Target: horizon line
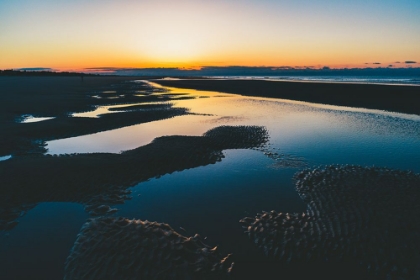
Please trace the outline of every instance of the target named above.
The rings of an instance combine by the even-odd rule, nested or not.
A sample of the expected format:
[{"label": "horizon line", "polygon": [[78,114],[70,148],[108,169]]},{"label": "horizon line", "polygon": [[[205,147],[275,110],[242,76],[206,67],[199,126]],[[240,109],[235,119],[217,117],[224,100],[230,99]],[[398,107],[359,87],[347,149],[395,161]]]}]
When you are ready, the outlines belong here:
[{"label": "horizon line", "polygon": [[[420,69],[420,63],[413,61],[401,62],[399,63],[407,66],[403,67],[398,67],[393,65],[393,64],[374,67],[336,67],[324,66],[320,67],[316,66],[244,66],[238,65],[218,66],[206,65],[208,66],[190,67],[175,67],[177,66],[169,67],[124,67],[106,66],[84,67],[80,68],[74,67],[62,67],[64,68],[56,67],[21,67],[0,69],[3,71],[7,70],[22,71],[53,71],[57,72],[72,71],[78,71],[85,70],[89,71],[93,70],[106,71],[118,71],[153,70],[166,70],[189,71],[199,71],[215,69],[232,69],[242,69],[244,70],[261,69],[273,71],[292,70],[313,70],[317,71],[328,70],[379,70],[383,69],[392,70],[402,69],[406,70],[411,69]],[[379,65],[376,63],[372,63],[372,65]],[[417,65],[412,64],[419,64]]]}]

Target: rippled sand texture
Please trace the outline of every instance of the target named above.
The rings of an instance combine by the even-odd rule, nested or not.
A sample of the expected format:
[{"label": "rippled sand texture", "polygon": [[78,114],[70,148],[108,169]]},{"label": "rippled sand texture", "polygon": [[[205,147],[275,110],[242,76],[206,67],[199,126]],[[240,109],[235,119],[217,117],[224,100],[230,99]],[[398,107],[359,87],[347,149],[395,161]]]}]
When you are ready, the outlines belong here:
[{"label": "rippled sand texture", "polygon": [[392,170],[384,168],[334,165],[299,172],[295,175],[297,192],[308,206],[306,213],[290,213],[263,212],[252,218],[247,217],[241,220],[247,229],[248,236],[269,256],[290,264],[299,262],[342,263],[346,262],[359,265],[370,277],[397,279],[420,279],[420,203],[420,175],[407,171]]},{"label": "rippled sand texture", "polygon": [[215,163],[224,157],[222,151],[226,149],[239,149],[261,147],[268,141],[268,133],[264,127],[254,126],[221,126],[210,130],[202,136],[167,136],[157,138],[149,144],[120,154],[99,153],[95,154],[78,154],[58,156],[45,155],[16,157],[0,163],[0,177],[2,181],[0,188],[0,230],[12,229],[16,224],[16,220],[22,213],[22,209],[32,208],[36,203],[50,201],[83,203],[90,214],[95,216],[113,213],[117,211],[109,205],[121,204],[130,197],[130,192],[127,188],[145,180],[166,174],[191,168]]},{"label": "rippled sand texture", "polygon": [[83,279],[224,279],[228,277],[233,266],[230,254],[224,257],[219,254],[216,247],[212,248],[201,242],[199,236],[187,237],[181,235],[175,231],[167,224],[137,220],[131,220],[123,218],[97,218],[87,222],[82,228],[66,262],[64,279],[68,280]]}]

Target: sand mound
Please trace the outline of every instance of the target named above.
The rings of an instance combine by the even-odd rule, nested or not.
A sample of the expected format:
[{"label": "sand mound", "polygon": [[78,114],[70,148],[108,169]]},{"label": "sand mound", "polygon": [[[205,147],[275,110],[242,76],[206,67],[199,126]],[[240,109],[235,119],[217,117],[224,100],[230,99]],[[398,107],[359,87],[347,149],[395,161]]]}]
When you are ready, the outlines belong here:
[{"label": "sand mound", "polygon": [[263,212],[252,218],[247,217],[240,221],[246,226],[249,237],[268,255],[287,263],[309,263],[313,262],[332,263],[342,263],[346,262],[359,265],[370,277],[416,279],[420,278],[420,203],[420,175],[410,172],[371,167],[350,166],[331,166],[301,171],[295,175],[297,192],[308,206],[306,213],[290,213]]},{"label": "sand mound", "polygon": [[203,136],[209,139],[210,144],[213,148],[228,149],[238,149],[253,148],[258,147],[264,144],[268,141],[268,133],[265,127],[257,126],[220,126],[206,132]]},{"label": "sand mound", "polygon": [[224,258],[217,252],[217,248],[211,248],[200,241],[198,235],[191,237],[185,237],[174,231],[169,225],[160,223],[137,220],[131,220],[123,218],[97,218],[87,222],[82,228],[66,262],[64,279],[70,280],[77,279],[224,279],[228,277],[233,266],[230,254]]}]

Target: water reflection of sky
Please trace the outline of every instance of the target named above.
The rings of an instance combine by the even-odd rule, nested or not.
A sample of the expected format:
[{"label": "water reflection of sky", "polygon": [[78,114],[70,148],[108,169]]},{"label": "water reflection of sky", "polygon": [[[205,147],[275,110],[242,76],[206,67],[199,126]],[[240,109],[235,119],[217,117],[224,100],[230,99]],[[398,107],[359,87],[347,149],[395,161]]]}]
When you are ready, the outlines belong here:
[{"label": "water reflection of sky", "polygon": [[9,159],[13,156],[9,155],[6,155],[8,156],[0,156],[0,161],[4,161]]},{"label": "water reflection of sky", "polygon": [[[171,93],[211,97],[182,100],[173,100],[175,107],[188,107],[193,115],[186,115],[164,120],[151,122],[94,134],[47,142],[50,154],[90,152],[110,152],[117,153],[124,150],[129,150],[149,143],[156,137],[167,135],[200,135],[212,128],[222,125],[260,125],[268,128],[272,147],[279,149],[283,152],[303,157],[315,164],[341,163],[386,166],[419,170],[420,154],[420,116],[410,115],[373,110],[349,108],[282,100],[246,97],[223,94],[216,92],[205,92],[193,90],[168,88]],[[96,114],[95,110],[89,114]]]},{"label": "water reflection of sky", "polygon": [[[119,113],[124,112],[127,107],[138,105],[143,105],[154,104],[156,103],[133,103],[121,105],[117,105],[101,106],[96,107],[95,110],[79,113],[74,113],[70,116],[75,117],[82,117],[95,118],[99,118],[101,115],[115,113]],[[117,109],[122,109],[120,110]]]},{"label": "water reflection of sky", "polygon": [[[267,127],[270,137],[269,145],[263,150],[224,150],[225,157],[221,162],[169,174],[140,183],[132,187],[134,198],[118,206],[117,216],[169,223],[177,232],[189,236],[199,233],[212,246],[218,245],[222,253],[230,253],[247,260],[257,259],[263,257],[253,243],[249,241],[238,221],[245,216],[252,216],[261,211],[299,212],[304,210],[305,206],[294,189],[293,173],[305,167],[272,168],[277,162],[266,153],[271,151],[304,159],[307,167],[323,164],[354,164],[415,170],[420,173],[420,117],[372,110],[348,108],[272,99],[245,97],[220,93],[178,89],[169,89],[175,93],[209,97],[184,100],[172,100],[176,107],[189,108],[192,114],[122,128],[79,137],[50,141],[47,146],[50,154],[104,152],[117,152],[133,149],[151,142],[156,137],[167,135],[201,135],[210,129],[222,125],[259,125]],[[43,203],[28,212],[14,229],[0,237],[1,252],[7,252],[12,260],[0,266],[3,271],[6,267],[13,275],[22,274],[23,269],[38,268],[34,275],[44,279],[56,279],[62,273],[59,266],[68,254],[76,235],[86,216],[80,205],[65,203]],[[55,227],[60,221],[69,219],[65,226]],[[44,271],[52,270],[48,278]],[[187,229],[186,234],[180,227]]]},{"label": "water reflection of sky", "polygon": [[[148,141],[140,136],[142,130],[156,135],[175,134],[199,135],[210,128],[222,125],[263,125],[268,128],[270,136],[270,146],[266,149],[304,158],[309,167],[321,164],[353,164],[382,166],[420,171],[420,117],[379,111],[309,104],[268,99],[232,96],[228,98],[216,98],[177,101],[177,106],[191,108],[192,112],[206,114],[210,116],[185,116],[150,124],[137,126],[140,140]],[[166,175],[139,184],[135,187],[133,199],[122,206],[119,214],[129,217],[161,221],[171,224],[175,228],[183,227],[191,234],[198,232],[204,236],[209,237],[208,242],[213,245],[218,245],[225,250],[248,259],[255,254],[250,243],[242,241],[239,235],[242,231],[237,222],[242,217],[266,210],[274,210],[284,212],[299,212],[306,208],[294,190],[293,174],[302,167],[292,168],[273,168],[273,159],[259,151],[239,150],[229,150],[224,152],[226,156],[220,163]]]},{"label": "water reflection of sky", "polygon": [[248,150],[229,150],[224,152],[227,157],[217,164],[177,172],[139,184],[133,188],[133,199],[122,205],[119,215],[169,223],[175,230],[180,231],[180,227],[186,229],[188,234],[198,233],[203,237],[207,237],[206,241],[213,246],[219,245],[219,248],[227,253],[244,256],[250,251],[254,253],[252,243],[247,242],[237,242],[238,238],[242,241],[242,229],[238,222],[243,217],[254,214],[263,210],[273,209],[289,212],[305,210],[305,206],[294,189],[292,177],[296,169],[275,169],[269,168],[273,161],[260,152]]},{"label": "water reflection of sky", "polygon": [[35,117],[31,115],[23,115],[21,121],[18,122],[23,123],[30,123],[43,121],[47,120],[54,119],[54,117]]},{"label": "water reflection of sky", "polygon": [[1,279],[63,279],[62,273],[65,261],[82,224],[88,217],[84,211],[82,205],[75,203],[50,202],[39,204],[20,219],[19,225],[11,231],[0,233],[0,257],[1,261],[0,266],[2,273]]}]

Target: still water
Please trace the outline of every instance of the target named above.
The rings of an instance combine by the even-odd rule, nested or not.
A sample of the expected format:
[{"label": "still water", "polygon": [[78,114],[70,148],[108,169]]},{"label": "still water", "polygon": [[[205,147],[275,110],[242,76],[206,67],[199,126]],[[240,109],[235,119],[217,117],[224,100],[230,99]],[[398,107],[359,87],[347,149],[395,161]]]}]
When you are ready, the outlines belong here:
[{"label": "still water", "polygon": [[27,123],[38,122],[52,119],[55,117],[35,117],[31,115],[23,115],[22,117],[21,115],[21,120],[17,122],[23,123]]},{"label": "still water", "polygon": [[[169,223],[176,231],[186,236],[201,235],[210,246],[217,246],[224,254],[233,253],[239,261],[264,260],[263,256],[246,236],[238,221],[245,216],[252,216],[261,211],[302,212],[306,207],[299,197],[294,187],[293,175],[301,169],[330,164],[355,164],[365,166],[379,166],[420,172],[420,116],[373,110],[331,106],[284,100],[246,97],[215,92],[207,92],[183,89],[165,88],[172,93],[196,98],[172,100],[175,107],[190,108],[190,114],[83,136],[47,142],[48,154],[105,152],[114,154],[148,144],[157,137],[169,135],[184,135],[199,136],[210,129],[224,125],[255,125],[267,127],[270,139],[266,147],[259,149],[225,150],[222,162],[172,173],[131,186],[132,198],[116,208],[120,209],[114,216]],[[6,273],[6,279],[30,278],[49,279],[62,279],[64,263],[79,230],[88,217],[79,203],[39,203],[19,219],[19,224],[10,231],[0,233],[0,270]],[[108,108],[97,108],[94,112],[76,115],[80,117],[97,117],[108,112]],[[150,83],[155,87],[161,87],[155,83]]]}]

